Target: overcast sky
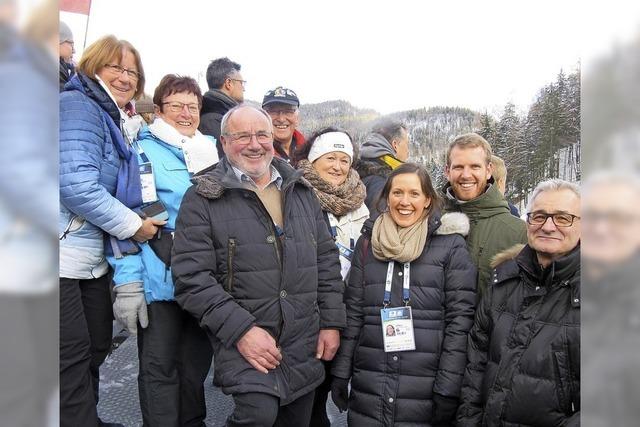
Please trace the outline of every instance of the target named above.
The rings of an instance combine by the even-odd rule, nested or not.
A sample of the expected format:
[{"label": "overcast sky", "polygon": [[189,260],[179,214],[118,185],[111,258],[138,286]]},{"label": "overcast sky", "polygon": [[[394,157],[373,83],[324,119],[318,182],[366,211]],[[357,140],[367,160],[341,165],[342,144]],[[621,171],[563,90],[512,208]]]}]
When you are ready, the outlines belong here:
[{"label": "overcast sky", "polygon": [[[372,108],[382,113],[439,105],[467,107],[498,114],[506,102],[513,101],[521,110],[528,107],[541,87],[555,80],[561,68],[568,72],[575,70],[584,55],[610,47],[611,39],[601,34],[605,25],[609,32],[625,33],[634,28],[636,13],[622,13],[608,1],[606,10],[593,7],[588,12],[580,1],[523,1],[371,1],[327,0],[319,2],[296,0],[264,1],[210,1],[93,0],[88,26],[87,45],[109,32],[128,40],[140,51],[147,78],[146,92],[151,94],[162,76],[170,72],[193,76],[206,89],[205,70],[210,60],[225,56],[241,64],[243,77],[248,81],[245,98],[260,101],[267,90],[280,84],[295,90],[304,104],[343,98],[359,107]],[[74,31],[78,61],[81,53],[86,22],[86,16],[62,12],[61,17]]]}]

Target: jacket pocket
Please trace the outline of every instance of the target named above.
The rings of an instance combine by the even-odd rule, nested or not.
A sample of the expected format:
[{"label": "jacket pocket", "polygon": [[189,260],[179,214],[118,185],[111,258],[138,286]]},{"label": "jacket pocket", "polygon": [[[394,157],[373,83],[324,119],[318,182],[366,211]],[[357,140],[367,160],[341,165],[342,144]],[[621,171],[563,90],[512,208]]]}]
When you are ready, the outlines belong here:
[{"label": "jacket pocket", "polygon": [[553,350],[552,352],[554,368],[554,372],[556,381],[556,392],[560,407],[563,412],[567,414],[572,414],[571,405],[571,391],[570,387],[571,379],[568,363],[568,357],[565,352]]},{"label": "jacket pocket", "polygon": [[233,265],[233,259],[235,255],[236,247],[236,238],[229,238],[227,246],[227,275],[225,287],[227,292],[231,292],[233,288],[233,278],[234,274]]},{"label": "jacket pocket", "polygon": [[69,234],[74,233],[80,230],[83,226],[86,220],[78,215],[72,215],[65,228],[63,232],[59,235],[59,240],[64,240]]}]

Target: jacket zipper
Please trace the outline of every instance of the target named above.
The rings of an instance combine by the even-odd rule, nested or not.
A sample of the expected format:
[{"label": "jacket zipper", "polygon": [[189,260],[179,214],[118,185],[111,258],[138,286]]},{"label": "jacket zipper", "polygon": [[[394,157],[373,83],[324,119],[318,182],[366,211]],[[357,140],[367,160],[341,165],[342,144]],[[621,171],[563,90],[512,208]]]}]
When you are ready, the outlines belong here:
[{"label": "jacket zipper", "polygon": [[227,292],[231,292],[233,288],[233,277],[234,273],[233,266],[233,258],[235,254],[236,244],[236,238],[228,238],[227,261],[227,275],[226,286]]}]

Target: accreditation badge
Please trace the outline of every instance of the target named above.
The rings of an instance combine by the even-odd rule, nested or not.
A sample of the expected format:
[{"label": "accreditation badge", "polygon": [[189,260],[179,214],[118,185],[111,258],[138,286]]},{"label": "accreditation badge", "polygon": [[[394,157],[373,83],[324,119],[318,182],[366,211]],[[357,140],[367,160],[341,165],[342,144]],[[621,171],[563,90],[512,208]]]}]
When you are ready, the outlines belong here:
[{"label": "accreditation badge", "polygon": [[144,204],[149,203],[157,201],[157,196],[153,170],[151,163],[147,162],[139,165],[141,185],[142,189],[142,199]]},{"label": "accreditation badge", "polygon": [[385,352],[393,352],[415,350],[415,342],[412,315],[411,306],[405,306],[403,307],[385,308],[381,309],[382,331]]}]

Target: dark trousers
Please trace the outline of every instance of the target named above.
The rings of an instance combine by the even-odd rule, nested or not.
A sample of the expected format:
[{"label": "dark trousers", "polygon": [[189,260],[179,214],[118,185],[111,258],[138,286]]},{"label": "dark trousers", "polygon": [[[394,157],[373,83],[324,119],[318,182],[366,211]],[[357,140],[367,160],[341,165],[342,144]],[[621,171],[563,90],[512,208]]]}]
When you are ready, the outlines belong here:
[{"label": "dark trousers", "polygon": [[316,388],[314,398],[312,412],[309,427],[330,427],[331,423],[327,415],[326,407],[328,396],[330,392],[332,379],[330,372],[331,362],[323,361],[325,372],[325,381]]},{"label": "dark trousers", "polygon": [[60,278],[60,340],[59,344],[60,382],[60,426],[85,426],[90,427],[98,425],[97,409],[99,380],[99,368],[108,354],[111,345],[113,316],[110,290],[111,274],[99,278],[83,280]]},{"label": "dark trousers", "polygon": [[246,426],[257,427],[282,427],[305,426],[309,424],[313,402],[314,393],[313,391],[284,406],[279,406],[279,397],[263,393],[249,393],[234,395],[235,408],[233,413],[228,417],[226,427],[232,427]]},{"label": "dark trousers", "polygon": [[147,306],[149,321],[148,327],[143,329],[138,324],[138,347],[139,367],[138,384],[140,404],[144,426],[155,427],[161,426],[176,427],[204,426],[206,415],[206,408],[203,384],[210,369],[213,354],[211,345],[205,332],[199,326],[196,319],[180,308],[176,302],[152,302]]}]

